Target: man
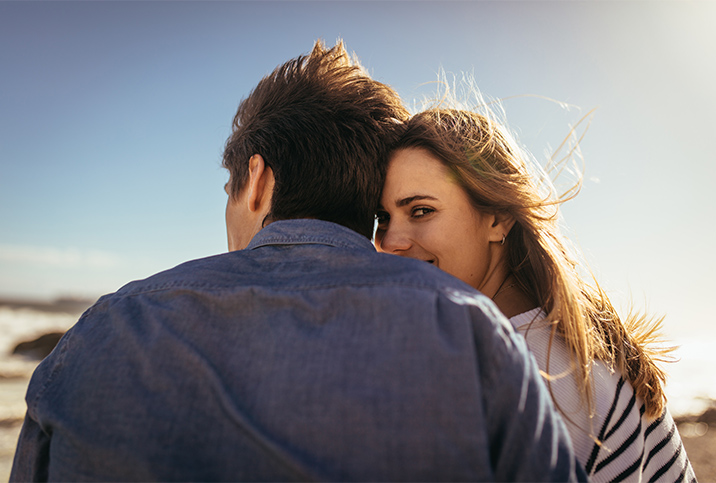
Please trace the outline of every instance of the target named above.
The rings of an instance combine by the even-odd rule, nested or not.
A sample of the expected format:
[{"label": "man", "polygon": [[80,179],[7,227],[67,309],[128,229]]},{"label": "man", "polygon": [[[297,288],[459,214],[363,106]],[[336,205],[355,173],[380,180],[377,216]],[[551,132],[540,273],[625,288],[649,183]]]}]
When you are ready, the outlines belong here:
[{"label": "man", "polygon": [[569,480],[576,476],[568,439],[522,343],[487,299],[428,264],[376,253],[370,242],[374,213],[384,177],[386,150],[408,114],[391,88],[370,79],[339,44],[328,51],[318,42],[309,56],[291,60],[263,79],[239,107],[223,160],[230,173],[226,219],[230,253],[189,262],[106,295],[87,311],[35,373],[27,394],[28,410],[10,480],[272,480]]}]

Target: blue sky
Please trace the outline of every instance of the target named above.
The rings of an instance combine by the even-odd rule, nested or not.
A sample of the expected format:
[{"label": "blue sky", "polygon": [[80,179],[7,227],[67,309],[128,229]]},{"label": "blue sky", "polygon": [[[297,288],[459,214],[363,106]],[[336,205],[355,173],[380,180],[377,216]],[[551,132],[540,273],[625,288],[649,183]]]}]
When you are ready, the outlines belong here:
[{"label": "blue sky", "polygon": [[584,250],[594,272],[620,305],[632,298],[636,306],[667,315],[667,332],[716,334],[708,302],[716,286],[712,275],[716,268],[712,183],[716,176],[713,142],[716,106],[716,2],[526,2],[414,1],[308,2],[13,2],[1,1],[0,12],[0,296],[51,297],[62,295],[96,296],[184,261],[225,251],[224,207],[226,174],[220,167],[220,156],[238,103],[262,77],[282,62],[310,50],[315,39],[343,40],[376,78],[393,86],[408,104],[430,92],[438,71],[472,74],[483,93],[493,99],[536,94],[582,107],[564,112],[553,102],[521,96],[503,102],[510,126],[539,159],[569,131],[569,124],[591,109],[598,108],[581,147],[585,160],[585,188],[562,210],[575,242]]}]

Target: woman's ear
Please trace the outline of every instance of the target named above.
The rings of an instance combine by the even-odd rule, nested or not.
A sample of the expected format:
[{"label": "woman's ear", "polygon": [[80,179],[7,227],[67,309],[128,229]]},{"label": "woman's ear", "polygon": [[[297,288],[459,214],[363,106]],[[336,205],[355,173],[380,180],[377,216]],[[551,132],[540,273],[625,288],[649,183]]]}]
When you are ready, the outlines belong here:
[{"label": "woman's ear", "polygon": [[509,212],[499,212],[492,215],[490,227],[489,240],[491,242],[497,242],[504,243],[504,240],[512,228],[516,220],[514,218]]}]

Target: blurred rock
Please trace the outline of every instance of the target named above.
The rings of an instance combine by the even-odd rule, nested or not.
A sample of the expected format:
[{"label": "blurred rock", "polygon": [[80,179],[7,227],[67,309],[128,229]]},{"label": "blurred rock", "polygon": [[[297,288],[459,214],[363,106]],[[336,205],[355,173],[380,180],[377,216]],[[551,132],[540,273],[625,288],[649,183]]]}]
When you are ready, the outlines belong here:
[{"label": "blurred rock", "polygon": [[24,418],[2,418],[4,419],[0,419],[0,428],[12,428],[18,426],[23,423]]},{"label": "blurred rock", "polygon": [[711,407],[706,410],[700,415],[696,418],[696,422],[705,423],[710,426],[716,426],[716,407]]},{"label": "blurred rock", "polygon": [[43,359],[50,354],[61,338],[65,334],[62,332],[52,332],[43,335],[33,340],[18,343],[13,350],[12,354],[39,360]]},{"label": "blurred rock", "polygon": [[674,421],[678,424],[689,423],[704,423],[715,428],[716,428],[716,400],[708,400],[706,406],[708,407],[699,414],[685,414],[674,417]]}]

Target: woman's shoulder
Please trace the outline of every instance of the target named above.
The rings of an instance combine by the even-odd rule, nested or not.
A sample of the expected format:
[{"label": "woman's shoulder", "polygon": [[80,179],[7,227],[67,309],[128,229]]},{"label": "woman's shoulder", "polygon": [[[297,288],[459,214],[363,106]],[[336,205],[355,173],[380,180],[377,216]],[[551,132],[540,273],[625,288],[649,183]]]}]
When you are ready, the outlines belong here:
[{"label": "woman's shoulder", "polygon": [[512,317],[510,321],[517,332],[523,335],[540,369],[544,374],[553,397],[562,414],[569,431],[577,457],[586,469],[591,481],[605,481],[632,479],[641,474],[643,480],[651,481],[658,479],[692,481],[695,477],[674,422],[667,409],[657,420],[650,420],[644,416],[645,407],[623,375],[602,361],[593,361],[592,372],[593,407],[591,415],[578,388],[574,368],[564,340],[552,331],[552,326],[540,308]]}]

